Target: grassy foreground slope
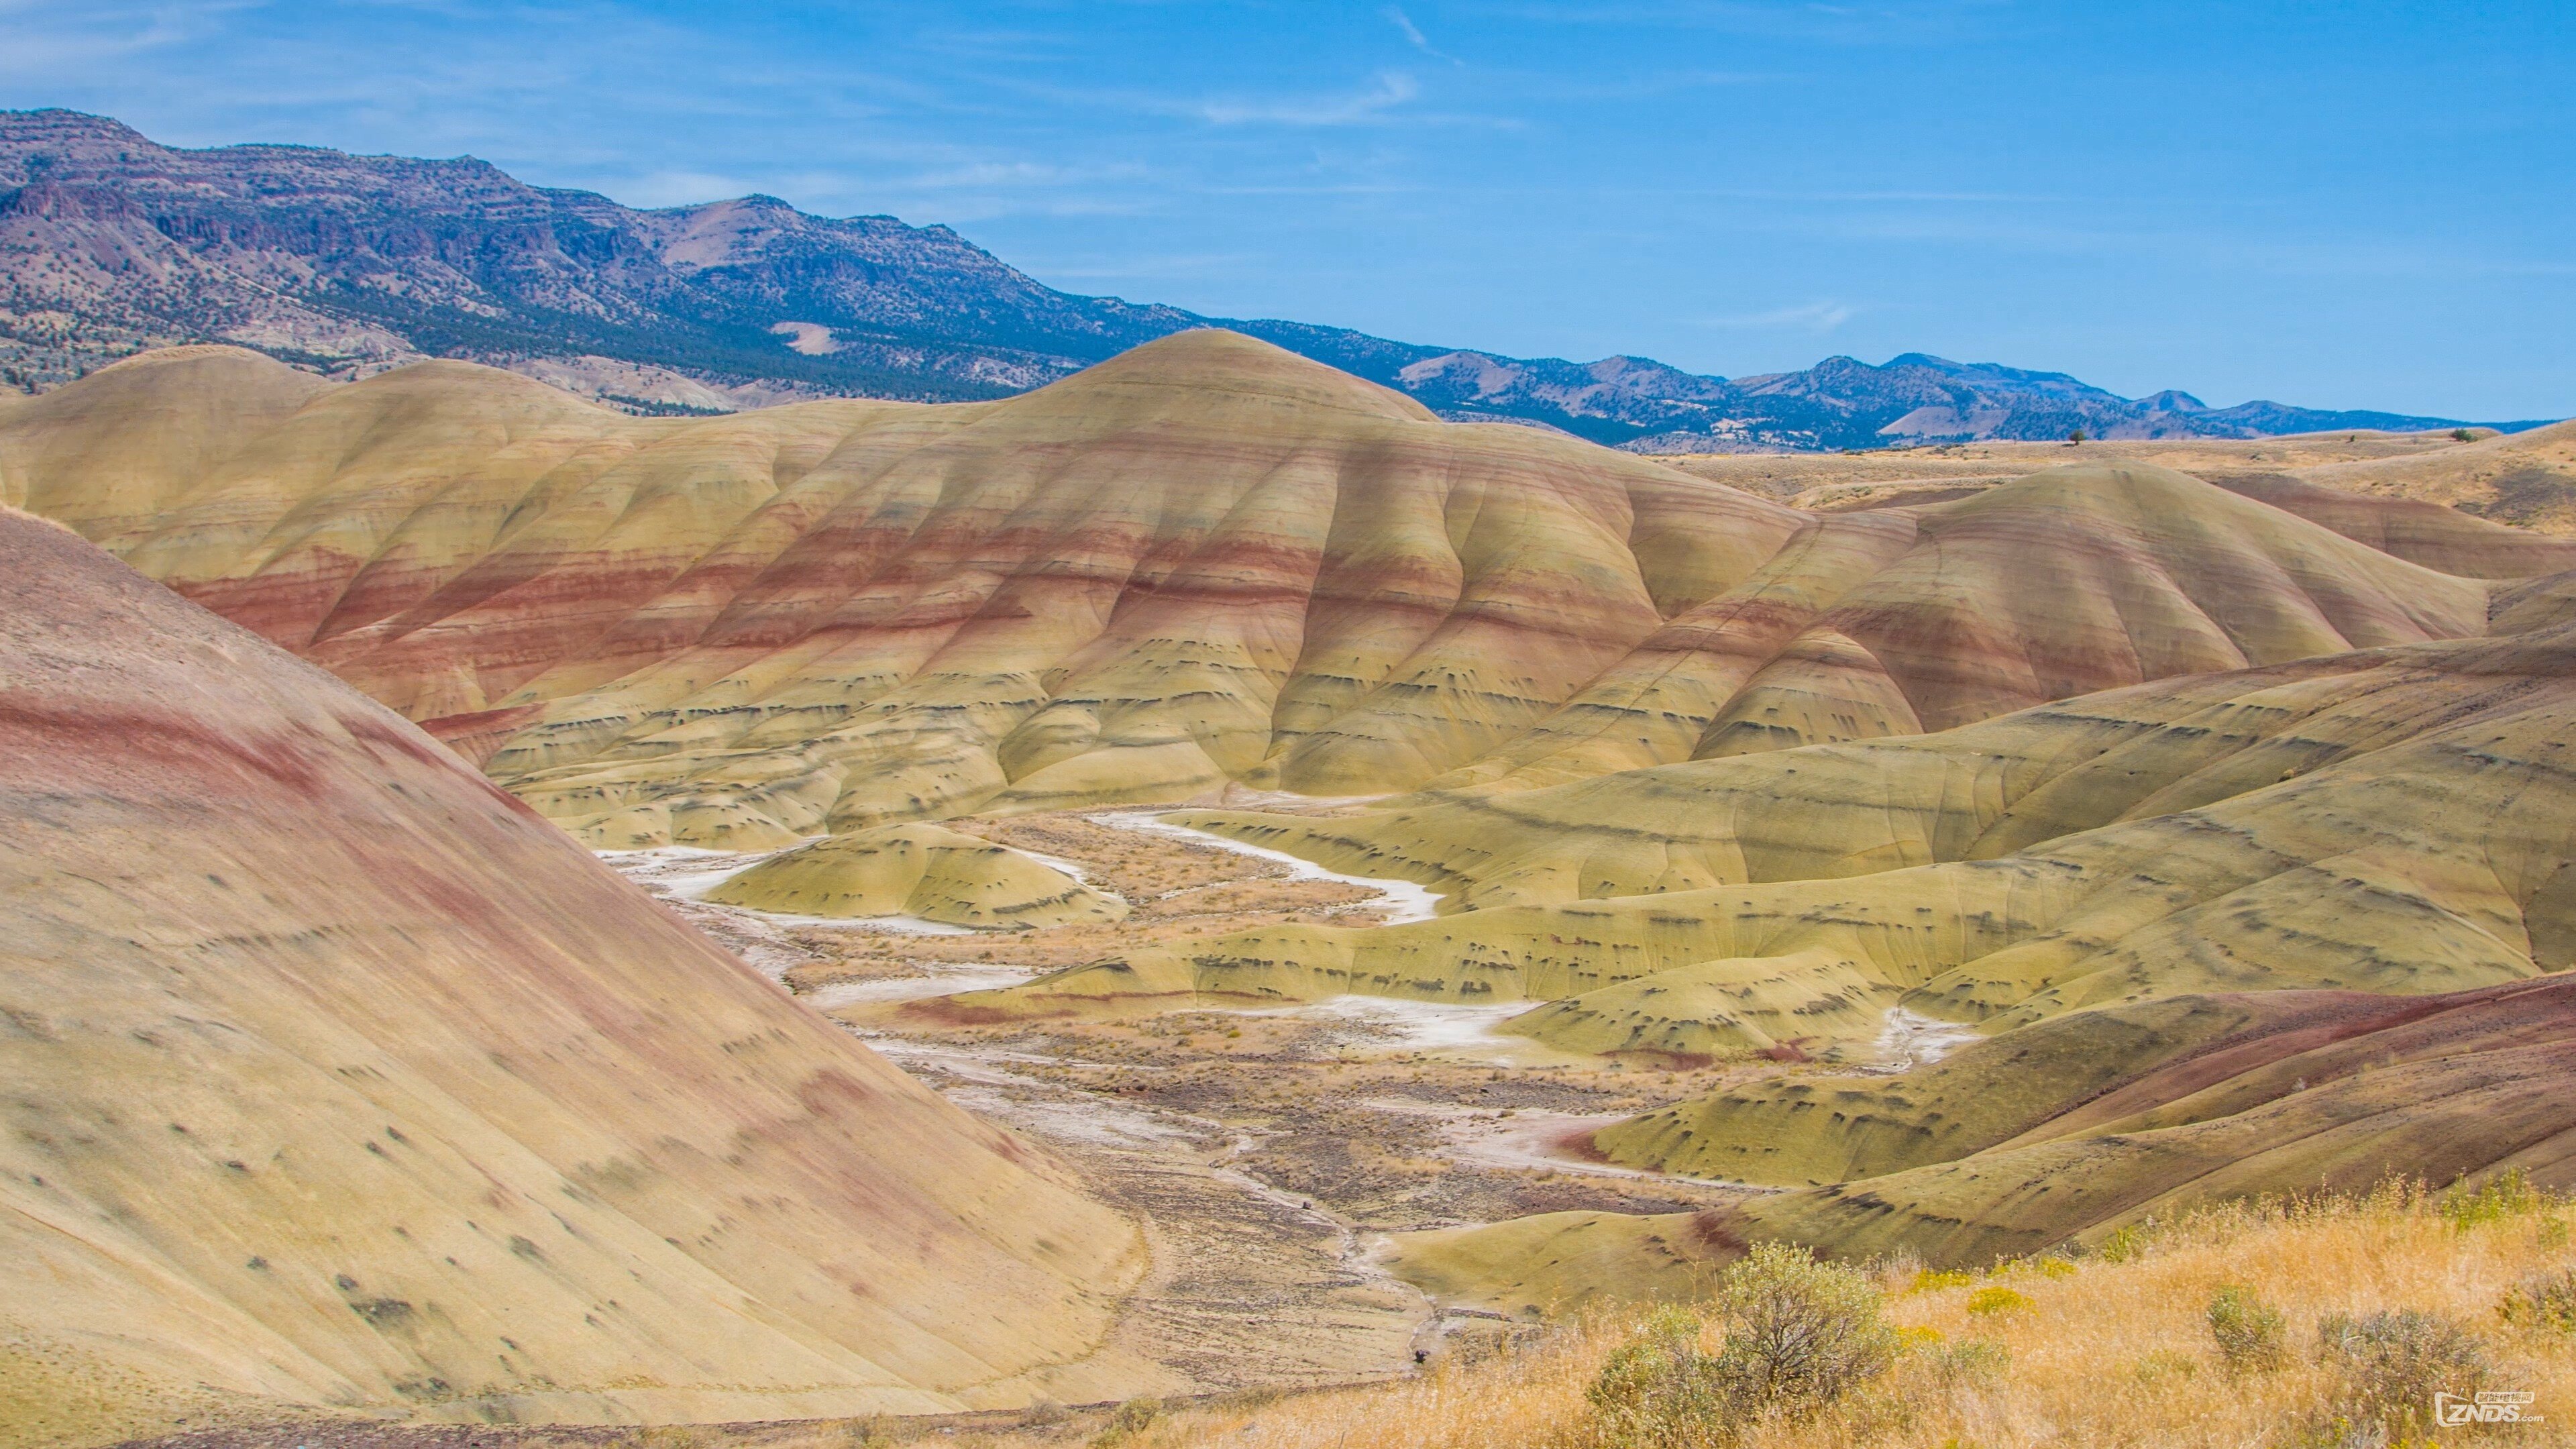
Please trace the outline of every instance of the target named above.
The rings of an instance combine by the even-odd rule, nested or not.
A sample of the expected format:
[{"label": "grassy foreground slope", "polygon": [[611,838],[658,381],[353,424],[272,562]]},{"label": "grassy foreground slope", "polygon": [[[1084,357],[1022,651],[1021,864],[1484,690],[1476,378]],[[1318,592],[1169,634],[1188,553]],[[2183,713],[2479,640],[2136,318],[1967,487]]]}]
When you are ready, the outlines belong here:
[{"label": "grassy foreground slope", "polygon": [[2332,527],[2148,466],[2064,468],[1945,507],[1808,515],[1647,460],[1532,429],[1442,424],[1411,399],[1239,335],[1200,330],[1160,340],[1020,398],[947,406],[830,400],[707,419],[635,419],[508,372],[443,361],[334,385],[231,348],[183,348],[141,356],[0,412],[0,498],[68,523],[152,577],[333,671],[467,753],[521,798],[595,842],[774,848],[812,834],[969,813],[1208,798],[1233,785],[1331,795],[1554,784],[1610,771],[1946,726],[2157,677],[2482,632],[2489,581],[2576,567],[2576,547],[2454,514],[2397,526],[2375,499]]},{"label": "grassy foreground slope", "polygon": [[321,672],[150,583],[56,525],[0,514],[0,1223],[0,1443],[98,1443],[194,1417],[350,1408],[449,1419],[658,1421],[937,1409],[1127,1391],[1151,1375],[1092,1356],[1142,1258],[1138,1232],[1022,1141],[949,1105],[712,946],[409,724]]},{"label": "grassy foreground slope", "polygon": [[[2543,1422],[2495,1427],[2472,1439],[2441,1434],[2439,1443],[2568,1444],[2569,1426],[2547,1406],[2576,1401],[2576,1361],[2565,1329],[2501,1319],[2497,1308],[2521,1283],[2573,1267],[2565,1205],[2544,1200],[2463,1228],[2422,1198],[2384,1192],[2372,1199],[2196,1214],[2127,1245],[2121,1261],[2009,1265],[1986,1280],[1917,1283],[1904,1259],[1881,1264],[1887,1313],[1911,1344],[1890,1369],[1818,1414],[1746,1426],[1745,1449],[1944,1449],[1948,1446],[2151,1445],[2164,1449],[2383,1442],[2377,1423],[2356,1423],[2355,1386],[2318,1347],[2323,1317],[2410,1312],[2436,1316],[2471,1335],[2487,1367],[2482,1379],[2456,1372],[2421,1375],[2400,1390],[2419,1414],[2434,1389],[2466,1394],[2478,1386],[2531,1393]],[[1615,1350],[1634,1340],[1636,1316],[1597,1299],[1594,1310],[1532,1349],[1500,1359],[1446,1365],[1410,1383],[1273,1404],[1190,1411],[1134,1442],[1163,1449],[1246,1442],[1315,1449],[1600,1449],[1621,1443],[1585,1398]],[[2247,1370],[2223,1358],[2206,1316],[2214,1296],[2229,1285],[2250,1289],[2282,1317],[2281,1358]],[[1521,1299],[1495,1299],[1517,1315]]]}]

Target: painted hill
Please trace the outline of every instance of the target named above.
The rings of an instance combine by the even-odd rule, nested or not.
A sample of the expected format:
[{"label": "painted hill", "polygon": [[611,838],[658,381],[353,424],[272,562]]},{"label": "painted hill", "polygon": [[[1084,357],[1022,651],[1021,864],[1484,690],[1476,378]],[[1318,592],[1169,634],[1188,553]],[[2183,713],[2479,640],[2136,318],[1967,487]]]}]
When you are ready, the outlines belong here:
[{"label": "painted hill", "polygon": [[[2194,992],[2312,987],[2429,995],[2576,967],[2576,897],[2563,893],[2576,843],[2576,799],[2556,761],[2576,699],[2576,639],[2563,597],[2540,589],[2523,619],[2540,627],[2497,640],[2387,648],[2097,694],[1938,734],[1693,762],[1533,792],[1421,800],[1334,821],[1212,812],[1182,818],[1347,869],[1432,883],[1465,911],[1435,921],[1365,930],[1300,927],[1221,938],[1161,971],[1162,989],[1303,998],[1354,990],[1433,998],[1594,1002],[1592,993],[1667,972],[1720,969],[1794,993],[1759,1031],[1736,1027],[1731,1049],[1857,1044],[1891,1005],[1996,1031],[2088,1006]],[[1031,1002],[1080,984],[1079,971],[1013,993]],[[1649,1036],[1626,1044],[1646,1052],[1708,1051]]]},{"label": "painted hill", "polygon": [[2418,999],[2312,992],[2200,996],[2081,1013],[2004,1036],[1904,1078],[1815,1079],[1762,1085],[1639,1119],[1601,1135],[1616,1160],[1739,1173],[1752,1182],[1828,1180],[1724,1210],[1673,1215],[1549,1214],[1483,1227],[1408,1235],[1392,1259],[1395,1270],[1455,1300],[1503,1305],[1550,1301],[1561,1307],[1686,1292],[1753,1241],[1792,1241],[1852,1259],[1905,1251],[1939,1267],[1986,1268],[2003,1259],[2100,1247],[2113,1232],[2217,1200],[2326,1191],[2363,1194],[2395,1172],[2474,1189],[2510,1172],[2563,1193],[2576,1179],[2576,1104],[2562,1087],[2576,1060],[2576,974]]},{"label": "painted hill", "polygon": [[446,1420],[690,1420],[924,1410],[1128,1393],[1139,1376],[1091,1358],[1141,1257],[1134,1226],[1083,1196],[1041,1152],[947,1104],[726,956],[390,712],[246,632],[172,596],[56,526],[0,512],[0,1114],[0,1440],[104,1442],[192,1418],[376,1409]]},{"label": "painted hill", "polygon": [[1843,448],[1944,437],[2059,438],[2079,424],[2098,437],[2255,436],[2323,428],[2453,426],[2449,420],[2289,408],[2266,402],[2213,410],[2176,391],[2129,401],[2066,376],[1906,354],[1879,368],[1837,357],[1805,372],[1726,380],[1625,356],[1579,364],[1413,344],[1303,322],[1209,320],[1178,309],[1055,292],[940,226],[913,228],[891,217],[819,218],[764,195],[644,212],[590,193],[533,187],[471,157],[434,161],[278,145],[170,149],[108,118],[50,110],[0,113],[0,382],[47,387],[147,346],[226,340],[344,376],[430,356],[502,363],[635,412],[688,414],[807,396],[985,399],[1041,385],[1152,339],[1217,322],[1414,396],[1446,417],[1533,421],[1600,442],[1679,452],[1724,447]]},{"label": "painted hill", "polygon": [[999,1014],[1165,1009],[1190,1002],[1316,999],[1347,991],[1459,1001],[1539,1003],[1512,1027],[1566,1049],[1665,1063],[1755,1052],[1873,1065],[1906,1021],[1968,1029],[1983,1041],[1901,1077],[1782,1076],[1681,1104],[1596,1134],[1611,1161],[1797,1189],[1698,1219],[1567,1214],[1424,1238],[1406,1251],[1421,1281],[1502,1303],[1676,1282],[1755,1239],[1783,1238],[1854,1256],[1902,1250],[1961,1265],[2039,1251],[2212,1196],[2366,1187],[2391,1171],[2445,1181],[2518,1169],[2554,1188],[2576,1184],[2576,1106],[2561,1089],[2576,1031],[2576,771],[2563,756],[2576,731],[2576,581],[2561,573],[2498,592],[2491,639],[2394,646],[2132,686],[1927,735],[1715,758],[1523,793],[1424,795],[1337,820],[1204,812],[1179,818],[1346,868],[1445,887],[1456,914],[1379,929],[1276,928],[1091,965],[957,1003]]},{"label": "painted hill", "polygon": [[2576,535],[2576,421],[2484,440],[2436,458],[2388,459],[2328,466],[2304,474],[2306,481],[2342,492],[2443,504],[2471,515],[2558,536]]},{"label": "painted hill", "polygon": [[[1945,508],[1811,517],[1637,458],[1528,429],[1448,426],[1406,397],[1235,334],[1203,330],[1164,339],[1032,394],[982,405],[814,402],[707,420],[633,419],[503,371],[441,362],[332,385],[235,349],[180,349],[141,357],[0,413],[0,497],[71,524],[155,579],[327,667],[464,750],[539,811],[596,840],[762,847],[908,819],[1122,801],[1179,802],[1237,785],[1329,795],[1554,783],[1634,767],[1945,726],[2142,679],[2483,631],[2489,583],[2411,565],[2302,518],[2151,467],[2050,472]],[[2449,513],[2445,566],[2507,576],[2576,565],[2576,549]]]},{"label": "painted hill", "polygon": [[912,916],[943,923],[979,927],[1022,928],[1125,918],[1130,907],[1122,898],[1091,888],[1064,870],[1010,848],[933,825],[908,823],[834,836],[772,856],[725,879],[707,899],[768,911],[832,917]]}]

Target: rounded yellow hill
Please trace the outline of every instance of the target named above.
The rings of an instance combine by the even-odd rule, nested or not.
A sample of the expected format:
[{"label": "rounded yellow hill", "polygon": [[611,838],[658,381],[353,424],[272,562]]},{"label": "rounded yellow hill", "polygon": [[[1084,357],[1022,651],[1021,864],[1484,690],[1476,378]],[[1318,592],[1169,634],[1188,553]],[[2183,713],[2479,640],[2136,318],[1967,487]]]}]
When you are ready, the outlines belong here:
[{"label": "rounded yellow hill", "polygon": [[1129,908],[1124,900],[1089,886],[1071,874],[1021,852],[938,826],[916,824],[884,827],[825,839],[772,857],[724,881],[708,897],[721,903],[784,913],[845,917],[911,916],[949,924],[1017,929],[1124,919]]}]

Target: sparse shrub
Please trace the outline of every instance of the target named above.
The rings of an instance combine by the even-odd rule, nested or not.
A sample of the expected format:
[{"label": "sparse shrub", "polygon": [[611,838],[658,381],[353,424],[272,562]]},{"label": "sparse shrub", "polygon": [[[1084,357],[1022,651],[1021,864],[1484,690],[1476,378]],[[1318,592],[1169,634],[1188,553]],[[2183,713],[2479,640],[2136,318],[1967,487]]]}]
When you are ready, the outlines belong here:
[{"label": "sparse shrub", "polygon": [[1157,1398],[1143,1397],[1124,1401],[1112,1412],[1108,1425],[1088,1442],[1093,1449],[1110,1449],[1128,1442],[1147,1431],[1162,1416],[1162,1405]]},{"label": "sparse shrub", "polygon": [[1041,1397],[1030,1404],[1022,1413],[1020,1421],[1023,1427],[1034,1428],[1049,1428],[1065,1422],[1070,1416],[1069,1411],[1062,1405],[1051,1399]]},{"label": "sparse shrub", "polygon": [[2281,1367],[2287,1361],[2287,1330],[2285,1316],[2276,1308],[2262,1301],[2251,1289],[2233,1285],[2220,1287],[2207,1306],[2205,1317],[2223,1361],[2231,1370],[2242,1373],[2267,1371]]},{"label": "sparse shrub", "polygon": [[1804,1414],[1832,1403],[1887,1368],[1901,1347],[1900,1335],[1882,1320],[1882,1295],[1865,1273],[1849,1267],[1817,1262],[1801,1249],[1765,1243],[1726,1271],[1717,1297],[1727,1336],[1715,1355],[1700,1351],[1701,1320],[1683,1310],[1668,1307],[1651,1316],[1635,1337],[1613,1353],[1587,1393],[1604,1440],[1625,1449],[1686,1449],[1731,1442],[1749,1425],[1770,1416]]},{"label": "sparse shrub", "polygon": [[2100,1246],[2099,1255],[2105,1262],[2115,1264],[2129,1262],[2144,1256],[2153,1238],[2155,1226],[2151,1219],[2138,1223],[2124,1224],[2105,1236]]},{"label": "sparse shrub", "polygon": [[2188,1354],[2172,1350],[2157,1350],[2142,1356],[2134,1366],[2133,1375],[2140,1383],[2153,1384],[2174,1380],[2188,1380],[2196,1377],[2200,1365],[2198,1360]]},{"label": "sparse shrub", "polygon": [[2005,1345],[1988,1340],[1970,1339],[1941,1346],[1929,1358],[1932,1371],[1943,1384],[1951,1386],[1985,1386],[1999,1381],[2010,1367],[2011,1355]]},{"label": "sparse shrub", "polygon": [[1969,1314],[1985,1316],[2024,1310],[2032,1307],[2032,1300],[2016,1290],[1998,1284],[1980,1289],[1969,1296],[1965,1306]]},{"label": "sparse shrub", "polygon": [[2576,1268],[2562,1268],[2528,1276],[2505,1293],[2498,1307],[2499,1317],[2512,1326],[2576,1334]]},{"label": "sparse shrub", "polygon": [[1700,1351],[1701,1319],[1684,1309],[1668,1306],[1655,1310],[1629,1341],[1612,1353],[1586,1393],[1604,1440],[1623,1449],[1678,1449],[1731,1436],[1727,1430],[1728,1406],[1716,1375],[1714,1358]]},{"label": "sparse shrub", "polygon": [[846,1438],[849,1449],[888,1449],[895,1442],[891,1425],[886,1415],[878,1414],[847,1426]]},{"label": "sparse shrub", "polygon": [[2484,1344],[2476,1334],[2441,1314],[2401,1309],[2358,1316],[2332,1313],[2318,1322],[2318,1358],[2337,1378],[2332,1412],[2352,1429],[2341,1436],[2348,1441],[2374,1430],[2395,1441],[2416,1437],[2415,1431],[2430,1427],[2432,1395],[2440,1391],[2468,1397],[2483,1383],[2489,1366]]},{"label": "sparse shrub", "polygon": [[2570,1225],[2565,1215],[2553,1214],[2542,1219],[2538,1226],[2535,1236],[2537,1246],[2545,1251],[2561,1249],[2568,1245],[2571,1237]]},{"label": "sparse shrub", "polygon": [[1864,1273],[1847,1266],[1819,1262],[1800,1249],[1780,1244],[1762,1244],[1726,1271],[1720,1295],[1729,1332],[1716,1364],[1730,1401],[1757,1413],[1795,1412],[1829,1403],[1887,1369],[1896,1351],[1896,1333],[1884,1322],[1882,1296]]},{"label": "sparse shrub", "polygon": [[2481,1225],[2538,1211],[2549,1203],[2546,1196],[2532,1186],[2522,1169],[2512,1169],[2495,1177],[2475,1190],[2456,1189],[2444,1195],[2438,1206],[2439,1215],[2462,1232]]},{"label": "sparse shrub", "polygon": [[1975,1281],[1974,1275],[1965,1272],[1942,1270],[1923,1269],[1915,1273],[1907,1289],[1907,1293],[1921,1293],[1967,1286]]},{"label": "sparse shrub", "polygon": [[2453,440],[2459,442],[2468,442],[2473,440],[2474,435],[2468,428],[2455,428],[2450,435]]}]

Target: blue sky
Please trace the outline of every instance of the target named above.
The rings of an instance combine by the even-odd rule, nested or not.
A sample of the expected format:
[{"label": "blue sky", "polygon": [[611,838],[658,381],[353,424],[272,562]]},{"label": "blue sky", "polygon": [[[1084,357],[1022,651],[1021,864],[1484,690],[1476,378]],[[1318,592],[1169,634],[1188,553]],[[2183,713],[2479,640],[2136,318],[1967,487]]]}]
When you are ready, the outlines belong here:
[{"label": "blue sky", "polygon": [[851,5],[505,4],[473,0],[316,4],[0,1],[0,106],[66,105],[115,115],[174,145],[275,139],[402,154],[483,156],[528,179],[657,206],[763,190],[815,211],[945,222],[1051,285],[1218,312],[1339,323],[1406,340],[1585,359],[1624,351],[1731,376],[1911,350],[2069,372],[2130,395],[2177,385],[2221,406],[2251,398],[2486,418],[2576,413],[2576,5],[2553,3],[1767,3],[1763,0],[1353,4],[1103,0]]}]

